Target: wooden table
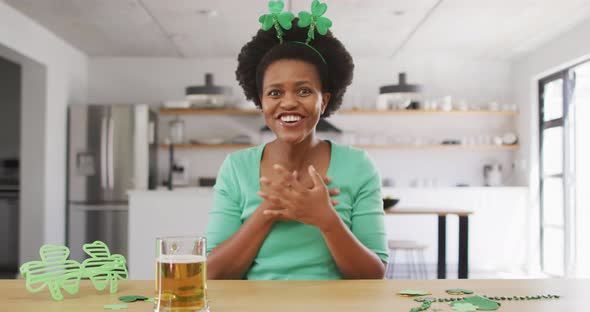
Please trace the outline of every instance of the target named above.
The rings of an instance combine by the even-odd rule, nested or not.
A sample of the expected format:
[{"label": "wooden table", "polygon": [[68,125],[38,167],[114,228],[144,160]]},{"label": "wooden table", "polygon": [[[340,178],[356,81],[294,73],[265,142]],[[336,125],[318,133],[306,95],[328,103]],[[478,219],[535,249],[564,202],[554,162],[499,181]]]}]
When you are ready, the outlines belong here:
[{"label": "wooden table", "polygon": [[[409,298],[399,297],[395,293],[403,289],[418,289],[430,291],[434,297],[449,297],[444,290],[451,288],[460,288],[472,290],[478,294],[492,296],[521,296],[547,294],[561,295],[561,299],[545,299],[526,301],[503,301],[499,312],[530,312],[587,311],[590,304],[587,300],[590,289],[590,280],[411,280],[380,280],[368,281],[209,281],[208,292],[211,312],[255,312],[278,311],[282,312],[347,311],[354,312],[363,311],[378,312],[407,311],[420,305]],[[103,304],[120,304],[117,298],[124,295],[136,295],[153,296],[154,281],[122,281],[119,286],[119,293],[111,295],[106,291],[96,291],[88,281],[83,281],[79,293],[75,295],[66,294],[63,302],[53,302],[47,290],[34,294],[25,291],[24,281],[0,280],[1,311],[45,312],[104,311]],[[128,303],[128,309],[119,311],[152,311],[152,304],[144,302]],[[453,312],[448,303],[436,302],[428,311],[438,308],[446,312]]]},{"label": "wooden table", "polygon": [[472,211],[461,210],[445,208],[436,209],[432,208],[407,207],[401,207],[385,210],[385,213],[391,215],[400,214],[423,215],[438,215],[438,253],[437,278],[442,279],[446,279],[446,216],[450,214],[454,214],[459,216],[459,250],[458,273],[458,277],[461,279],[468,279],[468,218]]}]

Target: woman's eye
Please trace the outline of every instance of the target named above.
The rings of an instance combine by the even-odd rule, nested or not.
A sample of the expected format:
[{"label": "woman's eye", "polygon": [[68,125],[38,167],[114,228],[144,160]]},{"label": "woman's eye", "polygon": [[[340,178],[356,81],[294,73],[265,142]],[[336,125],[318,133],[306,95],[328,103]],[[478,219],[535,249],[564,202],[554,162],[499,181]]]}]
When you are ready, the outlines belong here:
[{"label": "woman's eye", "polygon": [[300,89],[299,92],[300,95],[306,95],[311,93],[311,90],[307,88],[302,88],[304,89]]},{"label": "woman's eye", "polygon": [[268,92],[268,96],[272,96],[273,97],[278,96],[280,95],[280,91],[276,90],[272,90]]}]

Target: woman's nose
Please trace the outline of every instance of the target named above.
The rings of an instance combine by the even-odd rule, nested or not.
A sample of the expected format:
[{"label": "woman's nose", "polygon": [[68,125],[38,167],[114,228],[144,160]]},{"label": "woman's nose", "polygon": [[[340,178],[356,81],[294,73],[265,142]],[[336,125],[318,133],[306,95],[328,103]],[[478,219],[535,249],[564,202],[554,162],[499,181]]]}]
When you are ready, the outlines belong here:
[{"label": "woman's nose", "polygon": [[280,103],[280,107],[284,109],[291,109],[297,107],[299,104],[298,100],[295,94],[290,92],[286,92]]}]

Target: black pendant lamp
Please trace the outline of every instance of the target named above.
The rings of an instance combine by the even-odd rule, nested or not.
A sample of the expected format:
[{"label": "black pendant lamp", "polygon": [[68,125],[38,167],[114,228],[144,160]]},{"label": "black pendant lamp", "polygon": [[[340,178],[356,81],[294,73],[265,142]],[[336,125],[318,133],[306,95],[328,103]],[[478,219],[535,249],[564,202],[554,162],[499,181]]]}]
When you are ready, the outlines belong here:
[{"label": "black pendant lamp", "polygon": [[190,86],[186,87],[186,99],[192,102],[193,106],[208,108],[222,107],[227,104],[227,96],[231,94],[231,88],[229,87],[214,85],[213,78],[213,74],[209,73],[205,73],[205,85],[195,86]]},{"label": "black pendant lamp", "polygon": [[421,85],[415,84],[408,84],[406,80],[406,73],[402,72],[398,74],[399,78],[399,81],[397,85],[388,85],[380,87],[380,94],[397,93],[419,93],[422,89]]}]

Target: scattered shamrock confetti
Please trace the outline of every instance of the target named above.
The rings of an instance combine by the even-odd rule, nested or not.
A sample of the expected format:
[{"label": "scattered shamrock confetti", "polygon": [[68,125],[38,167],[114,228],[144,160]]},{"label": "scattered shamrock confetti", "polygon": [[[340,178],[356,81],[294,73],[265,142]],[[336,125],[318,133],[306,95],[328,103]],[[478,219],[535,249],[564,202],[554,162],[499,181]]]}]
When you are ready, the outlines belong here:
[{"label": "scattered shamrock confetti", "polygon": [[125,304],[113,304],[109,305],[104,305],[103,308],[107,310],[117,310],[126,309],[129,307]]},{"label": "scattered shamrock confetti", "polygon": [[469,295],[474,293],[473,291],[464,289],[450,289],[446,290],[447,293],[453,295],[462,295],[466,294]]},{"label": "scattered shamrock confetti", "polygon": [[416,308],[412,308],[410,312],[415,312],[424,311],[430,308],[431,304],[430,300],[425,302],[423,302],[423,303],[420,307]]},{"label": "scattered shamrock confetti", "polygon": [[500,307],[499,303],[483,297],[479,296],[473,296],[471,297],[467,297],[463,298],[463,302],[468,303],[470,303],[476,306],[477,306],[478,310],[485,310],[489,311],[492,310],[496,310]]},{"label": "scattered shamrock confetti", "polygon": [[129,296],[124,296],[117,298],[121,301],[131,303],[131,302],[140,301],[145,301],[149,299],[148,297],[142,296],[136,296],[133,295]]},{"label": "scattered shamrock confetti", "polygon": [[411,297],[412,296],[421,296],[428,295],[432,294],[426,291],[420,290],[404,289],[406,290],[401,290],[398,294],[398,295]]},{"label": "scattered shamrock confetti", "polygon": [[477,310],[479,308],[478,307],[470,303],[460,302],[453,302],[451,305],[452,309],[461,312],[472,312]]}]

